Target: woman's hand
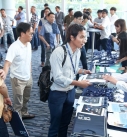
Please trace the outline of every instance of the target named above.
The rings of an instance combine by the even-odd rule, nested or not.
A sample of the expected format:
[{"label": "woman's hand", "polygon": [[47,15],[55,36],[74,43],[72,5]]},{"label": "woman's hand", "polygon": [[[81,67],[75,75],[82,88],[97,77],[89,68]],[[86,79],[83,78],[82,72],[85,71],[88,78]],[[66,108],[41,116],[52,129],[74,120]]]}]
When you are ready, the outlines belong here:
[{"label": "woman's hand", "polygon": [[107,81],[113,83],[111,84],[116,84],[117,82],[117,80],[113,77],[109,75],[104,75],[103,78],[104,79]]}]

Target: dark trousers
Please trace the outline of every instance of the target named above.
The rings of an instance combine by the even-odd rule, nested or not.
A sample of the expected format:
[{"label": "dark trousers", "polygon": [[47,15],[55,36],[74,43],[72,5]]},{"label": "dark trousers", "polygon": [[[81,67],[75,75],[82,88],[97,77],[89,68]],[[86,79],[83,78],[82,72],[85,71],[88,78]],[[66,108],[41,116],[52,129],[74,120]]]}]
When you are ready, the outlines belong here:
[{"label": "dark trousers", "polygon": [[62,26],[64,25],[58,24],[57,24],[60,31],[61,36],[62,40],[63,43],[65,41],[64,32]]},{"label": "dark trousers", "polygon": [[[114,43],[115,42],[111,41],[111,46],[112,44],[111,50],[114,50]],[[111,36],[112,34],[115,38],[116,37],[116,33],[111,33]]]},{"label": "dark trousers", "polygon": [[1,117],[0,119],[0,137],[9,137],[8,130],[7,132],[7,127],[5,123]]},{"label": "dark trousers", "polygon": [[90,47],[90,37],[87,37],[87,42],[85,43],[85,47],[86,53],[87,51]]},{"label": "dark trousers", "polygon": [[67,137],[67,132],[69,123],[70,123],[73,111],[73,105],[75,97],[75,90],[73,87],[73,89],[69,91],[66,93],[67,92],[57,91],[50,91],[49,97],[48,99],[48,103],[50,111],[51,122],[49,123],[51,123],[48,134],[48,137]]},{"label": "dark trousers", "polygon": [[33,35],[33,37],[31,41],[32,49],[38,49],[38,32],[36,27],[35,32]]},{"label": "dark trousers", "polygon": [[84,45],[81,49],[81,54],[80,58],[83,68],[83,69],[87,69],[87,65],[86,52]]},{"label": "dark trousers", "polygon": [[97,42],[97,50],[100,51],[101,49],[102,46],[102,49],[106,51],[107,49],[107,45],[108,39],[104,38],[105,39],[99,39]]},{"label": "dark trousers", "polygon": [[46,48],[44,43],[40,40],[41,48],[41,62],[45,62],[45,48]]},{"label": "dark trousers", "polygon": [[[87,45],[83,46],[80,50],[81,50],[81,54],[80,58],[83,68],[84,69],[88,69],[87,66],[86,52],[85,46]],[[80,79],[79,78],[79,74],[76,75],[76,80]],[[76,89],[76,86],[75,87]]]},{"label": "dark trousers", "polygon": [[97,42],[100,38],[100,33],[95,33],[95,49],[97,49]]}]

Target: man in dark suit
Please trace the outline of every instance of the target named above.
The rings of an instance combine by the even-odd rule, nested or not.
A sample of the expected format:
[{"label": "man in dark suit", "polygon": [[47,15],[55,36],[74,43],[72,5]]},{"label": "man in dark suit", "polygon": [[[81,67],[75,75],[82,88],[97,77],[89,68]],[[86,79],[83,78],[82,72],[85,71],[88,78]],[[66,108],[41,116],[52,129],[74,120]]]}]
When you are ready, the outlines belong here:
[{"label": "man in dark suit", "polygon": [[62,40],[64,43],[64,36],[63,31],[64,33],[63,29],[64,17],[64,13],[60,11],[60,7],[58,6],[55,7],[57,13],[55,15],[56,22],[60,31]]},{"label": "man in dark suit", "polygon": [[[41,13],[41,18],[45,17],[44,16],[44,10],[42,10]],[[44,5],[44,9],[49,6],[48,5],[46,2]]]}]

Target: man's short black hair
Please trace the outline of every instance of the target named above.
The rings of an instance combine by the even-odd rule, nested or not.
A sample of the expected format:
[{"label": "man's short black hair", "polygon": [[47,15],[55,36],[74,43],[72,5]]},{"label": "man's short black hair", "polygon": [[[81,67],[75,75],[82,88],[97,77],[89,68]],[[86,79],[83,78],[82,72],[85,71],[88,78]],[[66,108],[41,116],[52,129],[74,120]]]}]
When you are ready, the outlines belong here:
[{"label": "man's short black hair", "polygon": [[21,22],[21,24],[20,22],[16,28],[17,36],[20,37],[22,32],[25,33],[30,30],[31,26],[29,23]]},{"label": "man's short black hair", "polygon": [[75,38],[76,38],[79,32],[85,30],[85,29],[82,25],[76,24],[74,24],[70,26],[69,27],[67,31],[66,40],[65,44],[66,42],[70,42],[71,41],[70,37],[73,36]]},{"label": "man's short black hair", "polygon": [[74,18],[82,17],[83,15],[81,11],[76,11],[74,14]]},{"label": "man's short black hair", "polygon": [[21,6],[18,7],[22,10],[23,10],[23,7]]},{"label": "man's short black hair", "polygon": [[47,15],[50,16],[51,14],[56,15],[52,12],[51,12]]},{"label": "man's short black hair", "polygon": [[54,7],[60,9],[60,6],[59,6]]},{"label": "man's short black hair", "polygon": [[83,17],[84,20],[87,19],[89,20],[89,16],[85,13],[84,12]]},{"label": "man's short black hair", "polygon": [[6,10],[2,8],[1,11],[5,11]]},{"label": "man's short black hair", "polygon": [[70,8],[69,7],[68,12],[70,12],[74,9],[72,8]]},{"label": "man's short black hair", "polygon": [[49,5],[47,4],[46,2],[44,5],[45,7]]},{"label": "man's short black hair", "polygon": [[110,10],[112,10],[116,11],[117,9],[115,7],[111,7]]},{"label": "man's short black hair", "polygon": [[102,13],[102,10],[98,10],[97,13]]},{"label": "man's short black hair", "polygon": [[108,14],[108,10],[107,9],[103,9],[102,12],[106,12],[104,13]]},{"label": "man's short black hair", "polygon": [[44,13],[46,9],[47,10],[48,9],[51,13],[51,9],[48,7],[47,6],[44,10]]}]

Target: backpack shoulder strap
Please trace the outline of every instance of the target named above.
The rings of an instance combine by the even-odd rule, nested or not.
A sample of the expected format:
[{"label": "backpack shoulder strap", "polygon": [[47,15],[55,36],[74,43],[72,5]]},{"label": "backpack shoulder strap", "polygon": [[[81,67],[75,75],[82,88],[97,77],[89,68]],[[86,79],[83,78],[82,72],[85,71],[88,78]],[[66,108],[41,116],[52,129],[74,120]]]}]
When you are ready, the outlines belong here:
[{"label": "backpack shoulder strap", "polygon": [[64,51],[64,58],[62,64],[62,68],[66,60],[67,54],[67,53],[66,49],[64,45],[62,45],[62,47]]}]

